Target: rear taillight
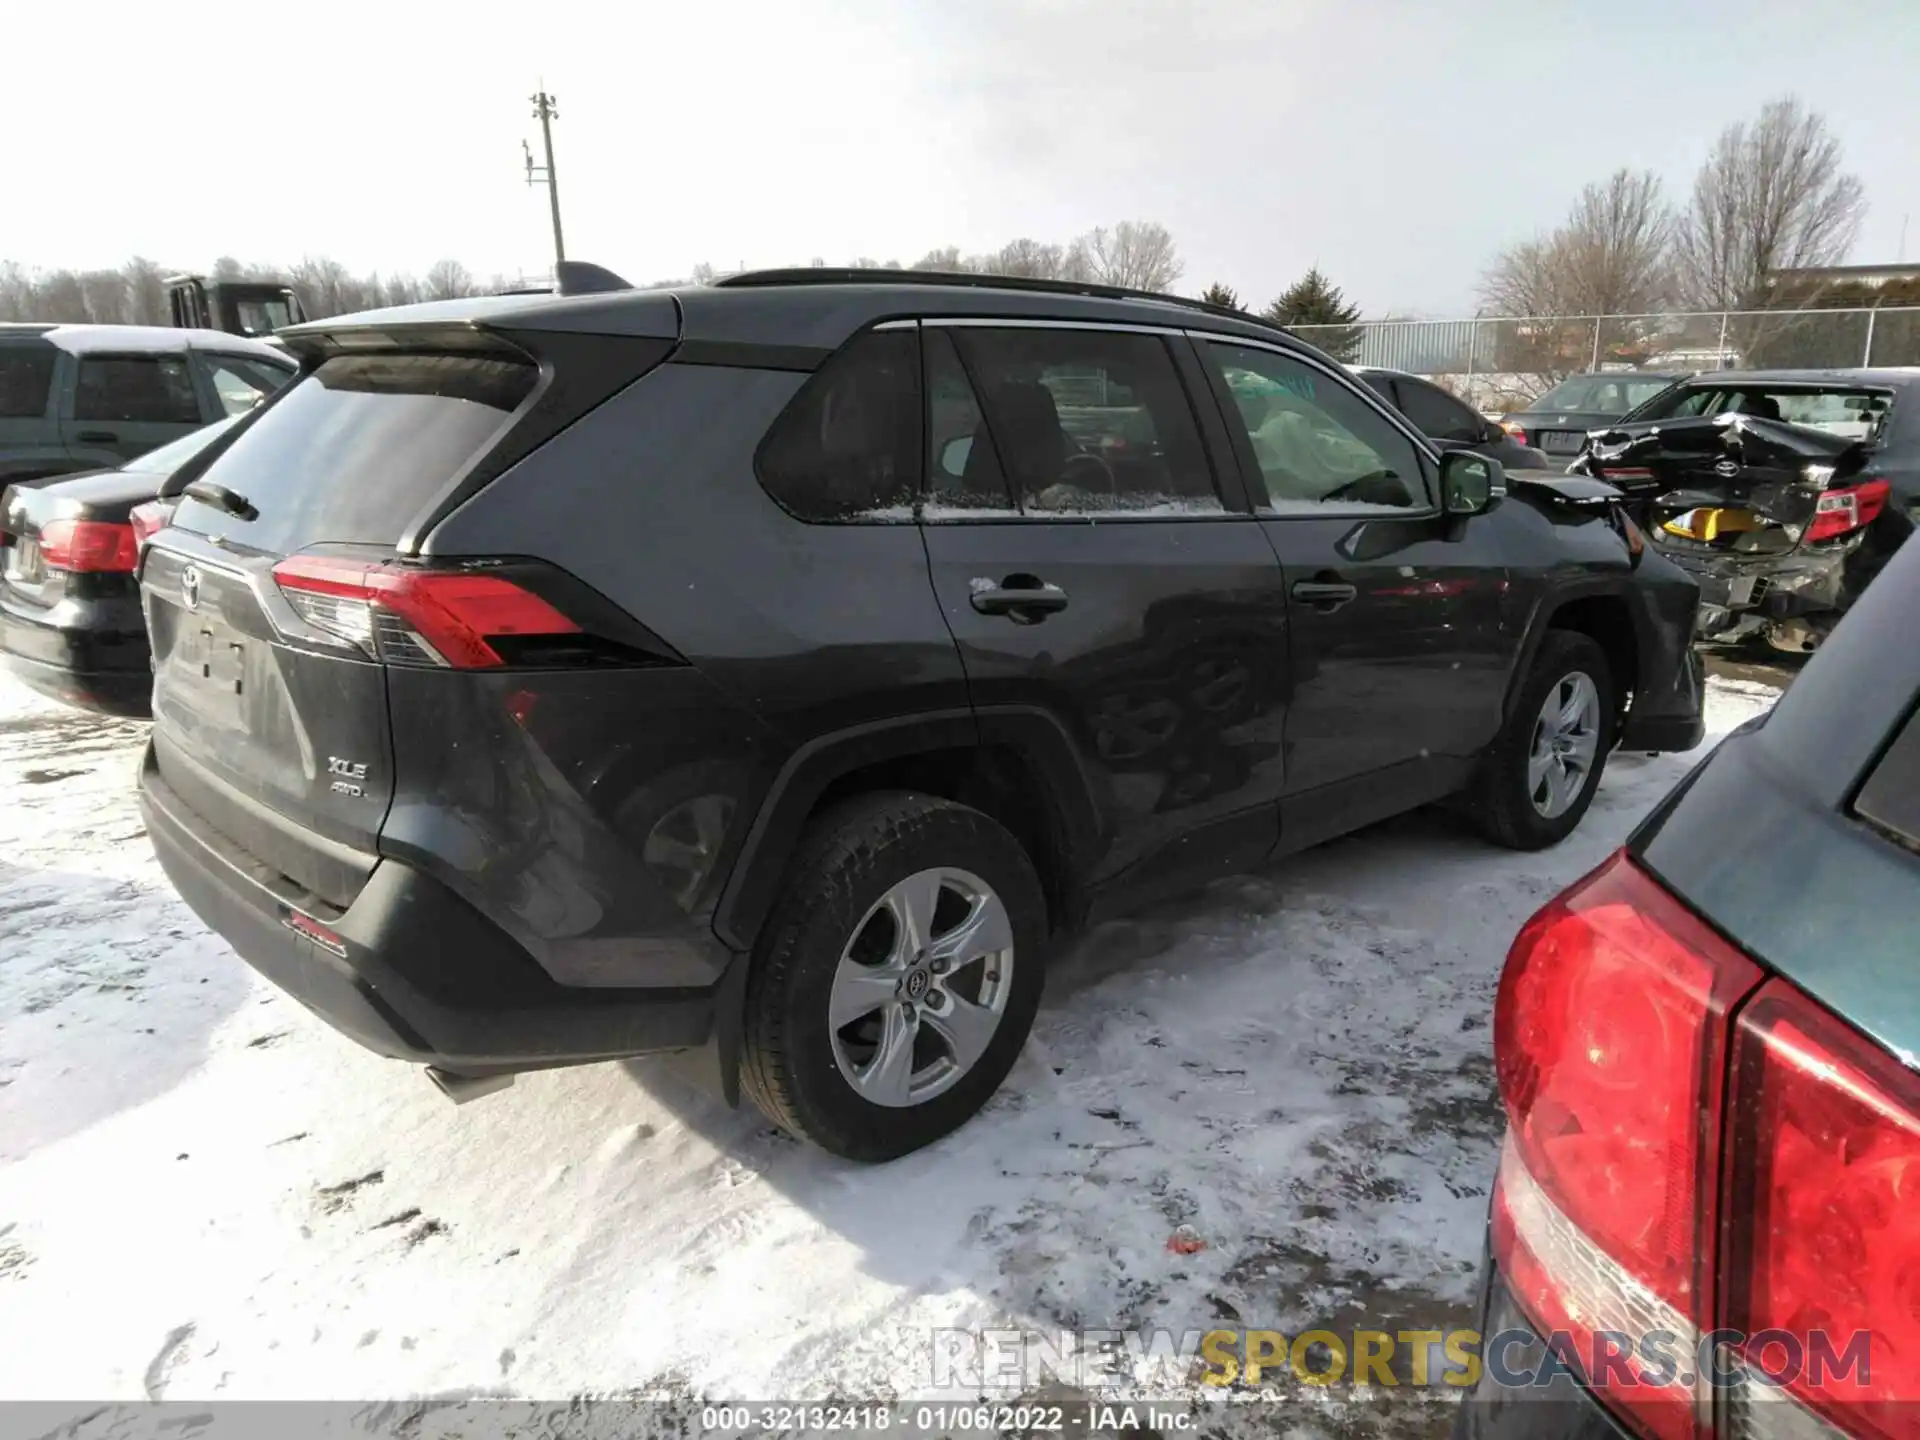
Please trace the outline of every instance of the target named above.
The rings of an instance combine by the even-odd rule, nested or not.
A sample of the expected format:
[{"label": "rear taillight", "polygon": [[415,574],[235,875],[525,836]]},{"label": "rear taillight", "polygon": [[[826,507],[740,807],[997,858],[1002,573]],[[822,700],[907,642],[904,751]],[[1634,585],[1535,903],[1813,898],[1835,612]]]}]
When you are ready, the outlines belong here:
[{"label": "rear taillight", "polygon": [[143,547],[152,536],[170,523],[175,506],[174,501],[156,500],[140,504],[131,511],[130,522],[134,534],[136,547]]},{"label": "rear taillight", "polygon": [[492,668],[512,663],[503,652],[534,638],[578,635],[580,627],[543,598],[504,576],[470,569],[440,570],[301,554],[281,561],[273,569],[274,578],[292,606],[310,625],[353,644],[386,663],[442,666],[459,669]]},{"label": "rear taillight", "polygon": [[55,520],[44,525],[39,532],[38,543],[42,561],[49,570],[90,573],[133,573],[139,552],[130,524],[85,520]]},{"label": "rear taillight", "polygon": [[1517,443],[1524,446],[1530,444],[1526,430],[1519,422],[1501,421],[1502,427],[1511,438]]},{"label": "rear taillight", "polygon": [[[1781,1387],[1735,1411],[1740,1431],[1812,1434],[1803,1406],[1852,1436],[1905,1437],[1920,1428],[1920,1112],[1920,1077],[1786,983],[1773,980],[1742,1012],[1734,1045],[1723,1323],[1750,1336],[1747,1361],[1777,1375],[1795,1357],[1800,1363]],[[1800,1404],[1773,1406],[1763,1402],[1781,1395]]]},{"label": "rear taillight", "polygon": [[1631,483],[1646,482],[1653,478],[1652,471],[1646,467],[1626,466],[1596,467],[1599,477],[1607,480]]},{"label": "rear taillight", "polygon": [[1622,1354],[1594,1364],[1596,1333],[1674,1335],[1676,1357],[1690,1363],[1697,1337],[1710,1319],[1719,1101],[1728,1039],[1727,1010],[1760,982],[1760,972],[1620,852],[1541,911],[1519,932],[1501,980],[1495,1018],[1496,1069],[1511,1124],[1492,1206],[1494,1253],[1516,1298],[1542,1331],[1567,1331],[1587,1381],[1646,1436],[1680,1440],[1696,1430],[1695,1386],[1680,1384],[1681,1365],[1657,1385],[1644,1353]]},{"label": "rear taillight", "polygon": [[1827,490],[1818,500],[1814,516],[1805,536],[1805,541],[1814,542],[1836,538],[1872,523],[1886,506],[1890,493],[1890,482],[1884,479],[1872,479],[1854,485]]}]

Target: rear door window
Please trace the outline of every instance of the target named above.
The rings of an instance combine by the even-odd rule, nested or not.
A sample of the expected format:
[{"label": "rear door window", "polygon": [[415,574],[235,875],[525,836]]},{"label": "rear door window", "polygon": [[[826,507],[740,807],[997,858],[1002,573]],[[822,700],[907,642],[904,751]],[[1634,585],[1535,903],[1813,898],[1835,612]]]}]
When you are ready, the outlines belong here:
[{"label": "rear door window", "polygon": [[1459,401],[1435,387],[1422,382],[1402,378],[1397,382],[1401,410],[1418,430],[1432,438],[1464,443],[1474,443],[1486,428],[1475,412]]},{"label": "rear door window", "polygon": [[1000,328],[955,327],[951,335],[984,414],[999,469],[1022,512],[1031,517],[1098,514],[1137,515],[1218,514],[1224,512],[1187,393],[1165,343],[1158,335],[1046,327]]},{"label": "rear door window", "polygon": [[87,356],[80,359],[74,401],[75,421],[178,424],[199,424],[202,417],[185,355],[142,355],[138,356]]},{"label": "rear door window", "polygon": [[43,417],[47,411],[56,357],[55,348],[45,345],[0,347],[0,419],[33,419]]},{"label": "rear door window", "polygon": [[253,422],[201,477],[239,494],[259,513],[249,521],[184,496],[174,523],[201,533],[224,536],[261,550],[284,554],[320,542],[394,544],[431,500],[499,437],[538,377],[531,364],[489,357],[444,355],[343,356],[326,361]]},{"label": "rear door window", "polygon": [[911,329],[862,334],[829,359],[804,386],[768,432],[755,462],[761,485],[783,509],[801,520],[823,523],[912,518],[920,481],[921,417],[917,336]]}]

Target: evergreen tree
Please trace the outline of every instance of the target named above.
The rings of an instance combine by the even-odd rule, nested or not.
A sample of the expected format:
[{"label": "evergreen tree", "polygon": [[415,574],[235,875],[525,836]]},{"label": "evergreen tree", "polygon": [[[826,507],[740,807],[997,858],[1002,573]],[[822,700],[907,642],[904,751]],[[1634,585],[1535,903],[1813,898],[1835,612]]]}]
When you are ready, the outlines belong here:
[{"label": "evergreen tree", "polygon": [[1340,288],[1332,284],[1315,265],[1262,312],[1265,317],[1292,328],[1319,327],[1306,330],[1302,337],[1339,360],[1350,361],[1358,355],[1362,334],[1359,328],[1360,309],[1346,301]]},{"label": "evergreen tree", "polygon": [[1209,285],[1199,298],[1203,303],[1242,312],[1245,308],[1239,300],[1237,294],[1231,287],[1216,282]]}]

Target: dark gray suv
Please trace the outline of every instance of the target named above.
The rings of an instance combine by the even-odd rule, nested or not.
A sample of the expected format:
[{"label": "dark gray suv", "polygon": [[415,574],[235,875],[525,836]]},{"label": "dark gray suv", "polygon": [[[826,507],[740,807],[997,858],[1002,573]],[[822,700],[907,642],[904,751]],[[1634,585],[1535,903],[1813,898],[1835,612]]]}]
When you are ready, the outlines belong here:
[{"label": "dark gray suv", "polygon": [[179,892],[255,966],[364,1045],[426,1065],[457,1099],[522,1070],[711,1044],[730,1099],[742,1088],[780,1124],[845,1156],[883,1159],[962,1124],[1007,1075],[1036,1012],[1051,939],[1093,917],[1277,857],[1415,806],[1448,801],[1506,846],[1550,846],[1580,822],[1611,748],[1689,749],[1702,734],[1692,581],[1645,546],[1602,482],[1560,475],[1506,483],[1496,462],[1436,450],[1338,365],[1276,327],[1158,296],[1010,280],[825,270],[743,276],[712,288],[635,292],[594,267],[566,266],[559,296],[466,299],[330,320],[286,331],[302,377],[245,421],[144,552],[141,579],[155,666],[152,740],[140,781],[153,844]]}]

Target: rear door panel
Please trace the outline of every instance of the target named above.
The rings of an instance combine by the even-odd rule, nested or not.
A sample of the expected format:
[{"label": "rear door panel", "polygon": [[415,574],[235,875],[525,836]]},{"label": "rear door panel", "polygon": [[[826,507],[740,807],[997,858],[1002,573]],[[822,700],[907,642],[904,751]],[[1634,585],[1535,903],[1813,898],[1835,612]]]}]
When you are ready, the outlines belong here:
[{"label": "rear door panel", "polygon": [[[1271,548],[1231,487],[1225,502],[1181,366],[1191,363],[1184,338],[1045,326],[1001,331],[990,324],[952,330],[926,325],[930,460],[937,504],[922,527],[936,595],[958,646],[975,706],[1040,705],[1067,726],[1093,779],[1106,839],[1088,877],[1095,884],[1136,867],[1153,879],[1243,868],[1264,858],[1277,838],[1277,801],[1283,785],[1288,633],[1287,606]],[[1006,593],[1047,593],[1045,609],[1004,608]],[[957,459],[962,431],[975,431]]]},{"label": "rear door panel", "polygon": [[165,353],[87,354],[76,358],[75,378],[62,421],[62,434],[76,467],[114,467],[187,434],[216,417],[204,409],[187,351]]}]

